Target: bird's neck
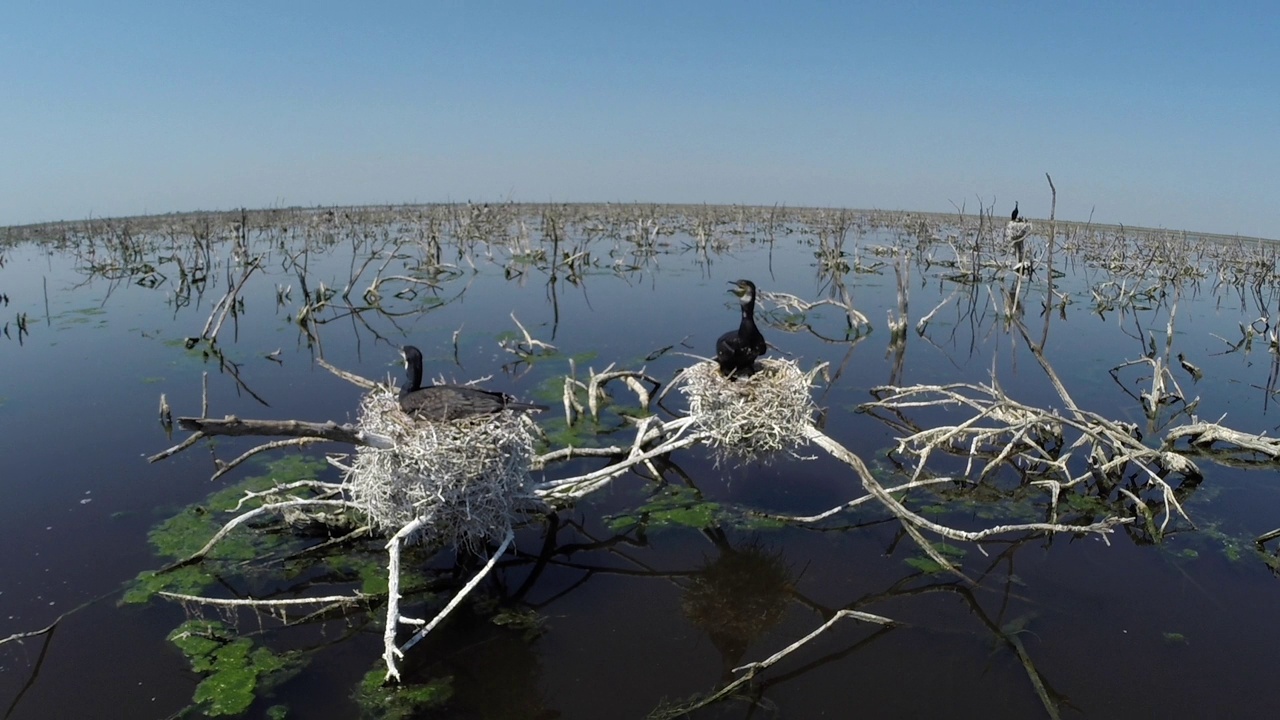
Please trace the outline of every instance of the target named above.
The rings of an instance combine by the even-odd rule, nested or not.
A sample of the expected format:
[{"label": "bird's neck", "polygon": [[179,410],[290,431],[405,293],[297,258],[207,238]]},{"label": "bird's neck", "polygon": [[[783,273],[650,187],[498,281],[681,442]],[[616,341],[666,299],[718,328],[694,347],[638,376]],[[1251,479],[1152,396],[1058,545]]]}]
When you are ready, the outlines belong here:
[{"label": "bird's neck", "polygon": [[412,365],[408,368],[407,375],[408,384],[401,390],[402,394],[406,394],[417,390],[421,388],[422,368],[418,365]]},{"label": "bird's neck", "polygon": [[745,328],[754,327],[754,312],[755,300],[753,298],[747,302],[742,304],[741,309],[741,327]]}]

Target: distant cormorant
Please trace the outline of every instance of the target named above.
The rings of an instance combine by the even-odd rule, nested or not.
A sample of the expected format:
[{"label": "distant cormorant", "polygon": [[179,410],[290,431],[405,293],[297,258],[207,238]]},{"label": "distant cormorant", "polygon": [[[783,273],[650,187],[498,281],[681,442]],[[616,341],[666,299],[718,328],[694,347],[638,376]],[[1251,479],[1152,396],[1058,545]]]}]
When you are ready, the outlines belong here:
[{"label": "distant cormorant", "polygon": [[749,280],[742,279],[731,282],[735,287],[729,291],[738,296],[741,307],[741,321],[738,329],[724,334],[716,342],[716,360],[723,376],[748,376],[753,373],[755,359],[767,353],[767,345],[754,320],[754,311],[756,296],[756,286]]},{"label": "distant cormorant", "polygon": [[454,385],[436,385],[421,387],[423,361],[421,351],[413,346],[404,346],[402,351],[407,371],[406,375],[407,383],[400,391],[399,402],[401,408],[406,414],[435,421],[446,421],[479,415],[496,413],[506,409],[521,411],[536,411],[547,410],[547,406],[525,403],[505,394],[471,387]]},{"label": "distant cormorant", "polygon": [[1019,220],[1019,216],[1018,203],[1019,202],[1015,201],[1015,207],[1011,214],[1011,221],[1016,222]]}]

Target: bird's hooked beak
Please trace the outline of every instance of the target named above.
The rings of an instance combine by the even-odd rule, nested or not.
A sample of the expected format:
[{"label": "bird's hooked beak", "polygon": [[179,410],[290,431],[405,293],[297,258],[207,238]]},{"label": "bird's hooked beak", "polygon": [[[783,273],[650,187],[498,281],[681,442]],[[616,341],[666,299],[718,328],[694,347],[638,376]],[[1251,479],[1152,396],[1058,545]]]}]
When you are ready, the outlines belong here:
[{"label": "bird's hooked beak", "polygon": [[740,279],[729,282],[736,287],[730,289],[730,292],[736,296],[741,304],[745,305],[755,300],[755,290],[753,285],[749,280]]}]

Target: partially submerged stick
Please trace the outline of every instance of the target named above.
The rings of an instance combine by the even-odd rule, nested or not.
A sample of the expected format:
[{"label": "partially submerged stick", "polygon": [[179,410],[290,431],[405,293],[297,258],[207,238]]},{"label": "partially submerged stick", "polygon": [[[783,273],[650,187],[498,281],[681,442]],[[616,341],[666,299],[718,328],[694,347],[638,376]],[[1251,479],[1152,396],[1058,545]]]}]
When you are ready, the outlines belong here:
[{"label": "partially submerged stick", "polygon": [[293,420],[285,421],[242,419],[229,415],[221,419],[208,418],[180,417],[178,423],[182,429],[199,432],[206,436],[278,436],[304,438],[315,438],[351,444],[380,448],[391,447],[390,438],[365,431],[349,423],[340,425],[332,421],[321,423]]}]

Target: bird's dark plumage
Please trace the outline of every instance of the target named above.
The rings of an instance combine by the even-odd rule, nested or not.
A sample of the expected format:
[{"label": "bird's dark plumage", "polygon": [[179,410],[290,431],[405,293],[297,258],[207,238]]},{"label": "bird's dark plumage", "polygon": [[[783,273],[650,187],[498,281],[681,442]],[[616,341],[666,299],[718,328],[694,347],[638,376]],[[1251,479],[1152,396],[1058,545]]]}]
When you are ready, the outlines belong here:
[{"label": "bird's dark plumage", "polygon": [[525,403],[505,394],[466,386],[444,385],[421,386],[423,364],[422,353],[415,346],[405,346],[402,350],[407,371],[406,376],[407,384],[400,390],[399,405],[406,414],[435,421],[448,421],[473,416],[496,413],[506,409],[521,411],[536,411],[547,410],[547,406]]},{"label": "bird's dark plumage", "polygon": [[1015,207],[1011,214],[1011,221],[1018,221],[1019,217],[1018,203],[1015,200]]},{"label": "bird's dark plumage", "polygon": [[754,311],[756,296],[756,286],[748,280],[731,281],[735,287],[730,291],[738,296],[741,306],[741,321],[738,329],[724,334],[716,342],[716,360],[723,376],[750,376],[754,371],[755,360],[767,352],[767,345],[754,320]]}]

